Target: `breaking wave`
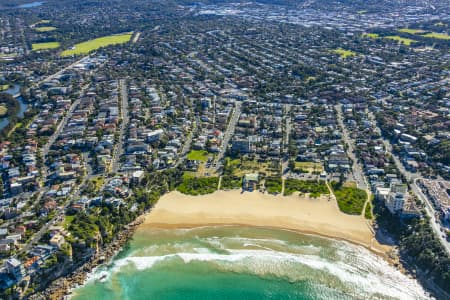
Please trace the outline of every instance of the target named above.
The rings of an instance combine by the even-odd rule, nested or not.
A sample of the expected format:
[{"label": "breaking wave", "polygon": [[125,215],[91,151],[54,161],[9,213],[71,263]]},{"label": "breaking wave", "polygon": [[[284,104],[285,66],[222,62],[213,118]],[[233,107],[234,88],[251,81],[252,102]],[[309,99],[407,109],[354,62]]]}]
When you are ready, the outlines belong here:
[{"label": "breaking wave", "polygon": [[91,278],[106,280],[113,276],[122,272],[131,272],[135,273],[162,270],[170,268],[179,268],[185,265],[205,265],[211,270],[252,275],[273,280],[285,280],[292,283],[305,282],[310,282],[315,285],[340,291],[349,298],[360,299],[430,299],[421,286],[413,279],[406,276],[379,257],[362,247],[343,242],[315,237],[308,237],[306,244],[301,234],[297,236],[298,240],[292,239],[277,239],[273,237],[263,238],[258,236],[257,238],[221,232],[222,236],[214,234],[214,228],[210,228],[210,235],[204,232],[209,229],[202,228],[202,232],[191,231],[177,231],[171,235],[173,239],[167,237],[168,233],[164,233],[164,240],[158,235],[158,242],[133,249],[125,257],[116,259],[109,268],[98,270]]}]

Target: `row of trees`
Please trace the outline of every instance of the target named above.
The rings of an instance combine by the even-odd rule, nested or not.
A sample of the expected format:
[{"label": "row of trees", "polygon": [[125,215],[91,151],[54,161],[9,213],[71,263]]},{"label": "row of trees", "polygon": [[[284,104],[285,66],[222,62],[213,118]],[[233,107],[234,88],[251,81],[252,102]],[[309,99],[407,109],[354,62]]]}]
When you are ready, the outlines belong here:
[{"label": "row of trees", "polygon": [[242,187],[242,178],[238,176],[235,176],[231,174],[227,175],[223,175],[222,177],[221,184],[220,188],[224,190],[231,189],[238,189]]}]

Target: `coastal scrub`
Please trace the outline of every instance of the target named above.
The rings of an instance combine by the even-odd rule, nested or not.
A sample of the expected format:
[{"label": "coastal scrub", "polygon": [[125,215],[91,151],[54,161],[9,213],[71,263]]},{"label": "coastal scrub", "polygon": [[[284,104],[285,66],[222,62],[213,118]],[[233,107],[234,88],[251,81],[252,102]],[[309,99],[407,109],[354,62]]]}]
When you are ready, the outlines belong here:
[{"label": "coastal scrub", "polygon": [[350,214],[358,215],[362,213],[362,211],[364,204],[367,199],[367,195],[366,191],[359,189],[355,187],[342,186],[336,182],[331,183],[332,188],[337,200],[340,210],[345,213]]},{"label": "coastal scrub", "polygon": [[309,193],[311,197],[316,198],[323,194],[329,194],[329,191],[324,181],[308,181],[296,179],[290,179],[285,179],[285,184],[284,195],[287,196],[292,194],[295,192],[305,193]]},{"label": "coastal scrub", "polygon": [[267,177],[265,181],[265,186],[268,192],[272,194],[276,194],[281,193],[282,189],[282,181],[281,177]]},{"label": "coastal scrub", "polygon": [[217,190],[219,178],[217,177],[184,177],[182,182],[177,188],[178,191],[184,194],[191,195],[202,195],[212,193]]}]

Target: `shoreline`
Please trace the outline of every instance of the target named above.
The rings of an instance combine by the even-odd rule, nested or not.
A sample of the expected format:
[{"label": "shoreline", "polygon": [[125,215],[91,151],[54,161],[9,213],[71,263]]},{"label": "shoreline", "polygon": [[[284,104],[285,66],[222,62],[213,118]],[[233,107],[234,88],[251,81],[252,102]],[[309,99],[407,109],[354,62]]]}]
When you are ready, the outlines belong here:
[{"label": "shoreline", "polygon": [[348,215],[341,212],[337,206],[334,199],[327,196],[316,198],[294,195],[288,196],[263,194],[258,192],[242,193],[236,189],[231,191],[218,191],[211,194],[196,196],[185,195],[178,192],[173,192],[163,195],[150,213],[144,216],[145,220],[140,229],[148,226],[170,228],[191,227],[219,225],[232,225],[273,228],[293,231],[299,233],[308,234],[346,241],[366,248],[390,261],[388,253],[393,251],[393,246],[380,244],[375,238],[375,234],[368,220],[360,215]]},{"label": "shoreline", "polygon": [[[156,223],[148,224],[142,223],[139,227],[141,231],[144,226],[147,226],[152,228],[171,229],[191,229],[204,227],[225,226],[247,227],[252,228],[271,229],[290,232],[301,235],[306,235],[326,239],[338,241],[342,241],[346,242],[355,246],[359,246],[363,247],[368,250],[372,253],[381,257],[393,265],[396,263],[388,254],[389,251],[386,252],[369,246],[369,245],[361,243],[357,241],[349,239],[337,237],[318,232],[301,230],[281,227],[271,226],[266,226],[252,225],[240,223],[218,223],[180,224],[176,224]],[[398,269],[403,272],[404,271],[403,267]]]},{"label": "shoreline", "polygon": [[[415,277],[404,269],[396,254],[392,255],[394,247],[380,244],[376,240],[373,230],[367,220],[361,215],[354,216],[341,213],[334,198],[325,195],[318,198],[295,195],[288,196],[263,194],[258,192],[246,193],[242,194],[238,189],[229,191],[218,191],[211,194],[196,196],[185,195],[175,191],[163,195],[155,206],[138,217],[124,228],[122,232],[109,244],[102,247],[89,259],[66,275],[55,280],[44,290],[30,297],[30,299],[69,299],[73,294],[73,290],[86,283],[93,271],[99,266],[110,262],[123,248],[137,230],[143,230],[147,227],[152,228],[191,228],[205,226],[239,226],[269,228],[294,232],[298,234],[302,234],[337,240],[341,240],[358,246],[362,246],[383,259],[403,273],[411,277]],[[332,230],[317,230],[314,225],[320,226],[320,222],[314,222],[311,214],[305,220],[309,225],[303,227],[296,224],[287,226],[285,217],[275,216],[276,211],[263,206],[259,207],[269,212],[278,224],[267,222],[266,216],[258,216],[254,220],[238,213],[246,210],[245,206],[236,210],[232,207],[233,215],[229,218],[221,218],[234,202],[244,200],[239,196],[254,198],[246,204],[254,204],[262,198],[271,199],[272,204],[278,206],[288,205],[290,214],[299,206],[292,208],[290,202],[294,201],[301,205],[305,205],[304,209],[319,204],[315,211],[325,208],[329,209],[342,225],[342,220],[356,220],[360,227],[353,235],[361,237],[356,239],[347,233],[339,234]],[[213,210],[210,204],[217,205],[221,208],[219,212]],[[200,215],[192,215],[192,210],[200,209]],[[167,208],[173,209],[172,214],[167,215]],[[215,217],[205,215],[210,210],[208,214],[217,213]],[[207,200],[212,200],[217,199],[213,202]],[[344,218],[339,220],[339,216]],[[243,218],[248,218],[242,222]],[[191,211],[187,211],[189,207]]]}]

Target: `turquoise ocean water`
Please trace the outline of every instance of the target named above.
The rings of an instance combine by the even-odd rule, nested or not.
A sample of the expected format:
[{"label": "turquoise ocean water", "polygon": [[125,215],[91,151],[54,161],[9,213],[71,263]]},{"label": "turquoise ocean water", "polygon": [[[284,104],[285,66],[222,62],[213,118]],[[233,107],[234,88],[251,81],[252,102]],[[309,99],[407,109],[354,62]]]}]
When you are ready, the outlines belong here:
[{"label": "turquoise ocean water", "polygon": [[85,285],[73,291],[72,299],[78,300],[113,299],[201,300],[244,299],[252,300],[273,299],[429,299],[416,281],[402,274],[382,259],[364,248],[340,241],[280,230],[248,227],[226,226],[212,226],[187,229],[157,229],[143,226],[139,229],[129,243],[109,265],[100,267],[91,274]]}]

